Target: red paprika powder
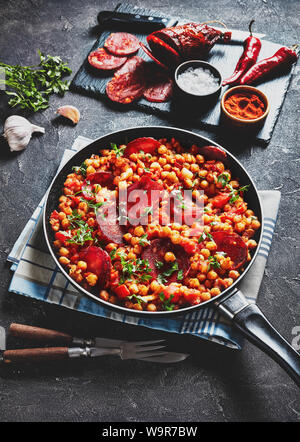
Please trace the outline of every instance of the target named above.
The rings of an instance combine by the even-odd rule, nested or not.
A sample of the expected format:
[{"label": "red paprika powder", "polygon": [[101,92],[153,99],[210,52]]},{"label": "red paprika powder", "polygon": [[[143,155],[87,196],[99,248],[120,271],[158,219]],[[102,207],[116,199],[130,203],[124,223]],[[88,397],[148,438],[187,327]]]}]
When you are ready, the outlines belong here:
[{"label": "red paprika powder", "polygon": [[256,119],[262,116],[266,109],[266,105],[257,94],[249,92],[241,92],[230,95],[225,101],[224,104],[226,111],[236,118],[248,120]]}]

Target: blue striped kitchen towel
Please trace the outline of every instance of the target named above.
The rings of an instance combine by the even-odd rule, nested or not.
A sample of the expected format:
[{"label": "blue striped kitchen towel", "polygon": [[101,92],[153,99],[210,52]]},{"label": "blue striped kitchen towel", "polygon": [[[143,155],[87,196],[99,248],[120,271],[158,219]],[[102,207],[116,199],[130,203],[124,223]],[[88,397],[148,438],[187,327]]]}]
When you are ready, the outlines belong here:
[{"label": "blue striped kitchen towel", "polygon": [[[243,337],[227,320],[222,317],[212,308],[199,309],[187,314],[172,319],[158,318],[139,318],[129,315],[120,314],[105,308],[99,303],[79,293],[66,279],[56,266],[47,248],[44,238],[42,224],[42,215],[45,198],[44,197],[23,230],[10,253],[8,259],[12,264],[11,269],[14,273],[10,286],[9,291],[22,295],[101,317],[169,332],[192,334],[204,339],[235,349],[242,349]],[[280,191],[259,191],[263,207],[265,224],[262,244],[256,259],[248,273],[239,287],[250,301],[255,302],[257,298],[268,256],[275,226],[280,200]],[[76,152],[91,142],[89,138],[79,136],[75,141],[71,149],[67,149],[64,153],[60,167]]]}]

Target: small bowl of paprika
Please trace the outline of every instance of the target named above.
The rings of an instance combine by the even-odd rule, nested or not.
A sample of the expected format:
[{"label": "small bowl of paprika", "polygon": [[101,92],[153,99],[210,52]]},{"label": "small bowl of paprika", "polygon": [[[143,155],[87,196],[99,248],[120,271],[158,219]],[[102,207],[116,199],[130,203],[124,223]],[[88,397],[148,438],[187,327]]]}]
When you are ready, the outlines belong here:
[{"label": "small bowl of paprika", "polygon": [[251,86],[241,86],[243,85],[233,87],[227,90],[222,97],[221,104],[222,115],[225,121],[230,123],[236,127],[252,129],[260,127],[263,123],[269,112],[269,101],[267,97],[263,92],[256,88]]}]

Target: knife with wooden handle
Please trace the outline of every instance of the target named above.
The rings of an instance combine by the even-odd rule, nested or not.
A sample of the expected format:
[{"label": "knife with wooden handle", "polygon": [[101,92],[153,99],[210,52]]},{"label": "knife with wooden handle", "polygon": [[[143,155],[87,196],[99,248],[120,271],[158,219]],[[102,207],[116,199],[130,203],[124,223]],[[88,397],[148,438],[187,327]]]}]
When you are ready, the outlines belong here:
[{"label": "knife with wooden handle", "polygon": [[[141,32],[146,34],[162,28],[175,26],[178,23],[179,19],[181,23],[196,20],[182,20],[177,17],[161,17],[138,14],[139,13],[126,13],[115,11],[101,11],[97,16],[99,24],[105,26],[118,25],[127,26],[127,32],[141,29]],[[231,33],[231,37],[230,44],[242,44],[249,35],[249,32],[236,29],[228,29]],[[254,37],[261,38],[265,37],[265,34],[259,33],[253,33]],[[218,26],[214,26],[215,29],[219,29],[223,32],[225,28],[219,28]]]},{"label": "knife with wooden handle", "polygon": [[42,342],[53,343],[58,343],[67,345],[80,346],[99,346],[113,348],[119,347],[125,341],[121,340],[110,339],[104,338],[84,338],[74,337],[68,334],[54,330],[43,328],[30,326],[16,323],[12,323],[9,328],[9,331],[12,336],[19,338],[23,338]]}]

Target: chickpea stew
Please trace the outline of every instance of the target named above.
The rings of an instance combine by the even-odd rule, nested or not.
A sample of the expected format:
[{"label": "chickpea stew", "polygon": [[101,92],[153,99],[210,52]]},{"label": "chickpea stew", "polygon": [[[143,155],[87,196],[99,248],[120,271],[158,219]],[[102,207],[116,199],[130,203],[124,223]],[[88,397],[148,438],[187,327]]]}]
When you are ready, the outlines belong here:
[{"label": "chickpea stew", "polygon": [[226,166],[226,153],[214,146],[199,147],[193,144],[188,150],[175,139],[158,139],[144,137],[132,141],[125,145],[112,145],[87,159],[67,175],[56,209],[51,213],[49,222],[55,234],[54,246],[60,263],[75,281],[105,301],[131,309],[151,312],[176,310],[210,300],[234,283],[251,259],[251,253],[257,246],[254,236],[261,223],[243,198],[249,186],[243,186]]}]

